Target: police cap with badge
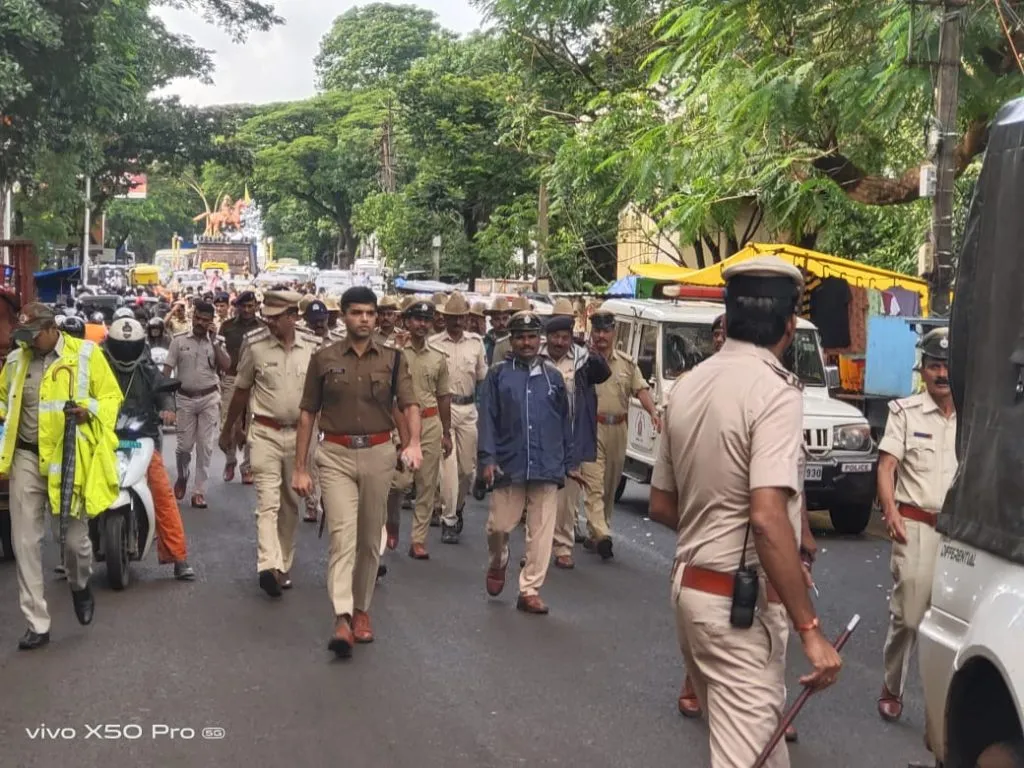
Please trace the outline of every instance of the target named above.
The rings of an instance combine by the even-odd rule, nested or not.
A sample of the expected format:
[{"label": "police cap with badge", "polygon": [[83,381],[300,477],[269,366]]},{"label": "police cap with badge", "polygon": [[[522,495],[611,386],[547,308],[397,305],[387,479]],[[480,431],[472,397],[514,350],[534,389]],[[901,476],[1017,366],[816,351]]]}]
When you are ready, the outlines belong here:
[{"label": "police cap with badge", "polygon": [[921,350],[922,357],[944,362],[948,362],[949,356],[949,349],[948,328],[943,327],[934,329],[924,335],[919,343],[919,347]]},{"label": "police cap with badge", "polygon": [[404,317],[411,317],[428,320],[432,321],[435,315],[435,305],[427,301],[414,301],[405,308],[402,313]]},{"label": "police cap with badge", "polygon": [[543,324],[539,316],[535,313],[531,311],[519,311],[512,316],[508,326],[508,331],[512,334],[530,334],[534,333],[539,334],[543,328]]},{"label": "police cap with badge", "polygon": [[276,317],[291,311],[298,313],[298,306],[303,295],[290,291],[269,291],[264,294],[264,299],[262,309],[262,314],[266,317]]}]

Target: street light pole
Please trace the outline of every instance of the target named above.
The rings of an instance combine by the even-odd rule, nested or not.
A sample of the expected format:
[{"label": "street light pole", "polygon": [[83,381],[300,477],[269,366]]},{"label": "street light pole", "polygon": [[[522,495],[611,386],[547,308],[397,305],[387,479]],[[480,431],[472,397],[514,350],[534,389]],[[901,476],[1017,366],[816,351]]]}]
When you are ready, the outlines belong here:
[{"label": "street light pole", "polygon": [[90,236],[91,192],[91,177],[86,175],[84,181],[84,200],[85,204],[84,221],[83,244],[81,264],[81,280],[83,287],[88,285],[89,254]]}]

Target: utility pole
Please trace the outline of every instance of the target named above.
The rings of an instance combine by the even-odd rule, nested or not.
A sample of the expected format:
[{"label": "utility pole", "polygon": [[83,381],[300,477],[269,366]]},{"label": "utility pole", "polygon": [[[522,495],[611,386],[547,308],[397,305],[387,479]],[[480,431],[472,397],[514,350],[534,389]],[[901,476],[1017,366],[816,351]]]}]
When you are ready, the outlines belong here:
[{"label": "utility pole", "polygon": [[939,58],[937,64],[936,117],[938,136],[932,222],[932,244],[934,255],[930,279],[931,296],[930,305],[932,314],[943,317],[949,314],[949,298],[953,274],[953,224],[956,171],[956,151],[959,140],[959,134],[957,118],[959,77],[961,62],[963,13],[966,5],[965,0],[944,0],[942,4],[942,19],[939,41]]},{"label": "utility pole", "polygon": [[88,285],[89,254],[90,236],[91,194],[91,176],[86,173],[84,181],[84,220],[83,247],[81,261],[81,282],[83,287]]},{"label": "utility pole", "polygon": [[549,195],[546,182],[542,181],[539,190],[538,211],[536,280],[549,277],[547,258],[549,239]]}]

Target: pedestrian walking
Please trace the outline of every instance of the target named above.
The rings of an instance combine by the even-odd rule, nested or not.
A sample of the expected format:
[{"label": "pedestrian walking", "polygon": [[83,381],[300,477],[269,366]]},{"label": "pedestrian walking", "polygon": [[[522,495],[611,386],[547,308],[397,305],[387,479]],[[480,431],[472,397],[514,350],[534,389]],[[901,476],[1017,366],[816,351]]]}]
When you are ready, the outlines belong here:
[{"label": "pedestrian walking", "polygon": [[[671,394],[652,481],[650,518],[677,530],[676,556],[671,579],[673,604],[681,650],[699,700],[708,716],[712,768],[749,768],[769,742],[780,721],[785,700],[785,653],[787,616],[792,621],[813,670],[800,681],[816,691],[834,683],[842,662],[822,632],[808,593],[810,582],[799,556],[803,456],[802,399],[799,379],[780,362],[796,333],[796,314],[803,282],[799,271],[774,256],[750,259],[725,270],[728,339],[720,352],[677,381]],[[784,768],[790,764],[785,744],[773,750],[766,766]]]},{"label": "pedestrian walking", "polygon": [[[235,315],[222,323],[219,332],[219,339],[229,355],[230,363],[221,380],[221,429],[233,395],[242,346],[246,336],[264,328],[263,321],[257,317],[257,297],[253,291],[245,291],[237,296],[234,303]],[[242,450],[241,479],[244,484],[253,484],[250,447],[244,437],[248,421],[244,413],[238,425],[236,440],[228,445],[225,456],[224,482],[233,482],[238,464],[238,453],[240,445]]]},{"label": "pedestrian walking", "polygon": [[304,497],[313,491],[307,463],[309,444],[318,415],[325,437],[319,453],[324,511],[329,537],[328,591],[337,620],[328,646],[338,657],[350,656],[354,643],[372,643],[374,636],[369,613],[378,571],[388,496],[397,459],[391,431],[397,427],[401,435],[399,458],[415,471],[422,462],[420,443],[420,415],[406,358],[396,350],[385,348],[373,336],[377,320],[377,298],[371,289],[359,286],[347,289],[340,304],[347,331],[347,339],[319,350],[313,357],[306,376],[300,407],[293,488]]},{"label": "pedestrian walking", "polygon": [[123,398],[118,383],[98,345],[71,337],[57,330],[54,311],[41,303],[29,303],[18,314],[18,325],[12,337],[17,347],[10,352],[0,373],[0,474],[9,475],[11,532],[16,562],[19,602],[29,628],[19,641],[19,650],[34,650],[49,643],[50,616],[44,593],[41,546],[46,530],[46,515],[60,511],[66,403],[74,403],[68,415],[77,421],[73,493],[66,531],[63,556],[76,617],[83,626],[92,623],[95,602],[89,586],[93,554],[87,521],[105,511],[116,499],[120,489],[115,454],[118,442],[114,427]]},{"label": "pedestrian walking", "polygon": [[[955,448],[957,421],[948,374],[949,345],[947,328],[939,328],[927,333],[920,342],[921,357],[920,372],[926,391],[910,397],[892,401],[884,435],[879,445],[878,495],[888,532],[893,542],[890,565],[894,584],[890,599],[890,619],[883,652],[884,677],[877,711],[885,721],[896,721],[902,716],[904,689],[911,653],[916,644],[918,627],[930,604],[932,584],[941,538],[934,525],[958,466]],[[930,723],[925,723],[929,738],[933,736]]]},{"label": "pedestrian walking", "polygon": [[230,446],[236,423],[246,410],[252,415],[248,433],[257,498],[257,569],[259,585],[271,597],[280,597],[283,589],[292,588],[290,573],[294,560],[299,501],[292,487],[300,400],[306,372],[315,353],[321,347],[322,339],[303,329],[297,329],[299,294],[286,291],[270,291],[265,294],[262,313],[266,326],[243,345],[231,403],[220,434],[220,447]]},{"label": "pedestrian walking", "polygon": [[182,384],[178,394],[176,463],[178,473],[174,488],[176,498],[180,501],[186,496],[193,450],[196,454],[195,475],[191,504],[194,508],[207,509],[205,495],[210,463],[219,420],[221,399],[219,372],[230,370],[230,357],[213,329],[215,311],[212,304],[200,301],[195,304],[191,332],[179,334],[173,337],[163,368],[163,374],[169,377],[174,370]]},{"label": "pedestrian walking", "polygon": [[551,556],[557,512],[557,494],[568,476],[579,479],[574,456],[572,426],[568,397],[561,372],[539,354],[542,322],[533,312],[519,312],[510,320],[513,356],[494,364],[487,375],[481,409],[479,460],[483,482],[492,489],[487,529],[489,564],[486,576],[486,590],[493,597],[503,592],[510,555],[508,541],[526,509],[526,561],[520,573],[517,610],[533,614],[547,614],[549,609],[538,593],[545,580]]},{"label": "pedestrian walking", "polygon": [[441,472],[442,528],[442,543],[457,544],[463,525],[464,506],[476,472],[478,439],[477,433],[478,417],[476,402],[476,386],[488,375],[482,338],[466,330],[466,318],[469,313],[469,305],[459,292],[454,292],[441,311],[446,323],[446,332],[431,338],[431,344],[446,354],[451,392],[451,429],[455,449],[444,459]]},{"label": "pedestrian walking", "polygon": [[596,460],[582,464],[582,474],[586,488],[585,499],[588,534],[583,547],[590,552],[597,552],[604,561],[613,558],[613,543],[611,533],[611,523],[616,491],[622,476],[628,439],[628,414],[631,397],[637,397],[650,418],[656,431],[661,432],[661,420],[650,394],[649,386],[630,357],[615,349],[615,316],[608,310],[598,308],[591,317],[591,350],[605,358],[612,375],[597,387],[597,405],[598,439]]},{"label": "pedestrian walking", "polygon": [[[597,386],[610,378],[611,370],[601,355],[591,355],[587,349],[573,343],[574,312],[571,303],[560,299],[546,325],[546,340],[541,352],[561,374],[567,391],[577,463],[597,460]],[[574,569],[573,555],[578,511],[582,495],[582,486],[574,479],[568,478],[558,493],[558,510],[554,538],[554,566],[563,569]]]}]

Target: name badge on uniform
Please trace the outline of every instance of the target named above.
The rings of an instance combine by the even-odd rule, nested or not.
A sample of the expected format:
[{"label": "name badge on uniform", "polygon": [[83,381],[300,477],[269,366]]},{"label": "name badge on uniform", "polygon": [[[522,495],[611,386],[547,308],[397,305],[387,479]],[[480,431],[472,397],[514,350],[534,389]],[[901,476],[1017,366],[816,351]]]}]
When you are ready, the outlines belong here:
[{"label": "name badge on uniform", "polygon": [[933,435],[929,433],[918,432],[914,432],[913,435],[916,438],[933,439]]}]

